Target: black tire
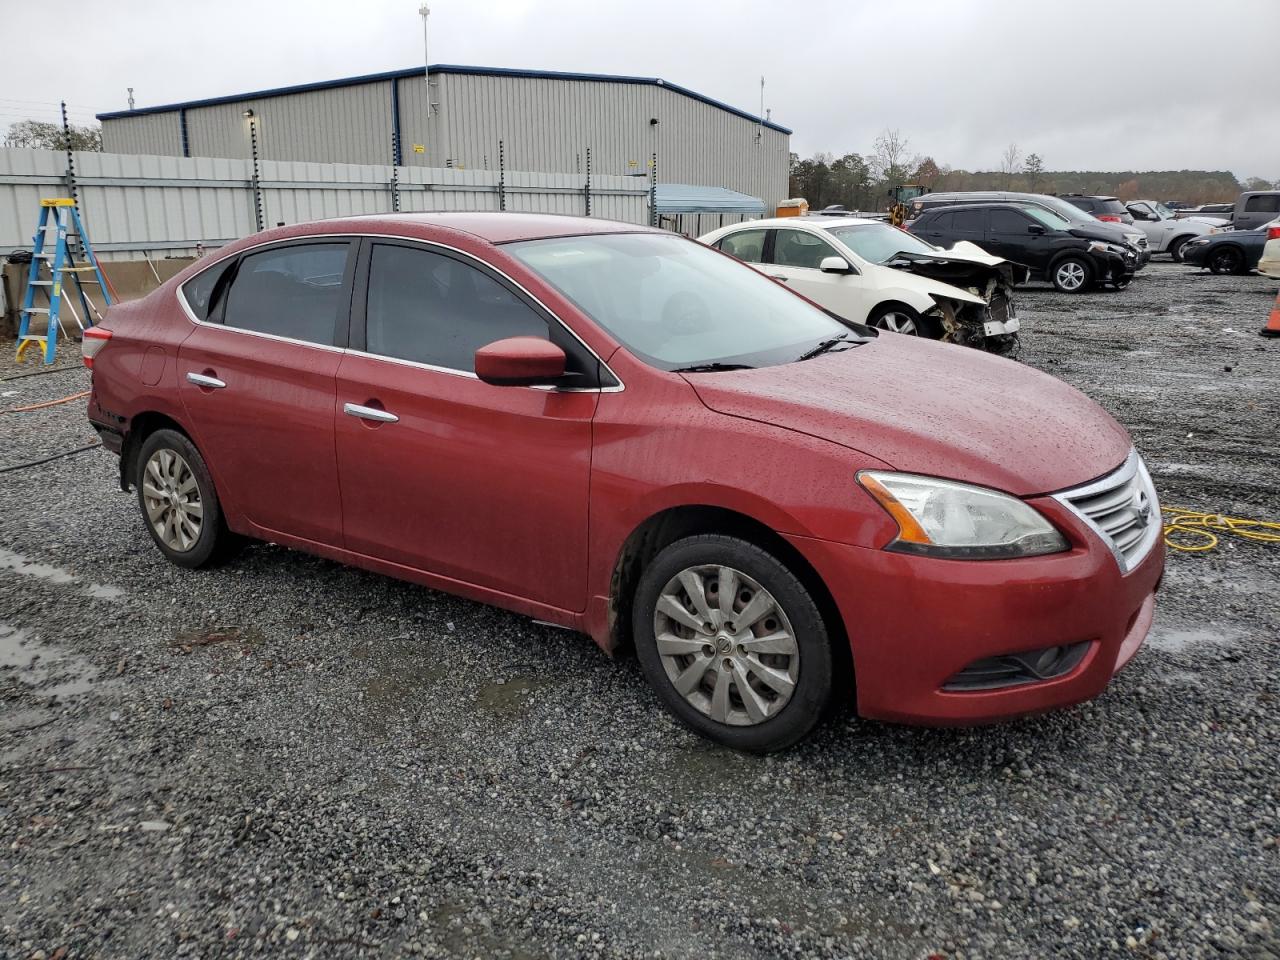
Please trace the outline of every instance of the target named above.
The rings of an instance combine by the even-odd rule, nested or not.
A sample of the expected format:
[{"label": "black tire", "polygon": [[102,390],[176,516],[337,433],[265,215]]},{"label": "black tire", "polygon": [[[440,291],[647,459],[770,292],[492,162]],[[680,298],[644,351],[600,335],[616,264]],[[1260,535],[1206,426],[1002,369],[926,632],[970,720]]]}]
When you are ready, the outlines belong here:
[{"label": "black tire", "polygon": [[1111,281],[1113,287],[1117,290],[1122,290],[1126,288],[1131,284],[1133,277],[1131,276],[1127,276]]},{"label": "black tire", "polygon": [[1173,239],[1167,248],[1173,262],[1183,262],[1182,249],[1191,237],[1189,236],[1182,236]]},{"label": "black tire", "polygon": [[1066,256],[1054,263],[1049,272],[1050,279],[1054,287],[1058,292],[1072,294],[1082,293],[1092,288],[1096,281],[1093,264],[1084,257]]},{"label": "black tire", "polygon": [[[155,431],[144,440],[137,456],[134,481],[143,523],[161,553],[173,564],[192,569],[216,565],[234,554],[244,541],[227,528],[214,485],[206,464],[195,445],[182,433],[168,428]],[[201,513],[198,531],[188,545],[170,545],[157,527],[158,522],[167,530],[169,526],[161,521],[153,521],[149,513],[148,500],[154,505],[159,501],[150,494],[158,489],[154,475],[148,476],[148,465],[158,453],[173,464],[172,455],[176,455],[185,466],[194,481]],[[186,536],[186,527],[179,534],[176,523],[173,531],[178,539]],[[184,499],[186,507],[191,507],[189,492]],[[185,478],[179,466],[174,472]]]},{"label": "black tire", "polygon": [[[635,591],[632,618],[637,657],[646,678],[666,707],[691,729],[713,741],[738,750],[763,753],[785,749],[805,737],[823,717],[832,699],[833,655],[829,631],[812,596],[795,575],[773,555],[750,542],[724,535],[707,534],[688,537],[668,545],[645,567]],[[739,725],[715,720],[677,690],[658,647],[655,629],[659,598],[676,576],[697,567],[729,567],[750,579],[770,595],[781,615],[773,629],[780,630],[789,625],[797,653],[797,671],[789,699],[764,719]],[[719,668],[714,662],[731,652],[715,651],[709,639],[706,648],[713,650],[698,676],[702,678],[694,695],[701,695],[702,685]],[[736,695],[738,705],[744,705],[734,678],[728,698]],[[760,623],[761,630],[769,630],[767,617]],[[742,599],[735,594],[734,605]]]},{"label": "black tire", "polygon": [[1245,272],[1245,259],[1243,251],[1239,247],[1232,245],[1225,245],[1211,252],[1207,258],[1207,264],[1211,272],[1216,275],[1231,274],[1241,274]]},{"label": "black tire", "polygon": [[[867,325],[889,332],[896,332],[908,336],[917,336],[928,339],[940,340],[943,333],[941,326],[934,318],[927,318],[908,306],[900,304],[881,304],[870,313],[867,320]],[[909,324],[913,329],[909,331],[894,328],[891,316],[896,317],[897,326],[905,326]]]}]

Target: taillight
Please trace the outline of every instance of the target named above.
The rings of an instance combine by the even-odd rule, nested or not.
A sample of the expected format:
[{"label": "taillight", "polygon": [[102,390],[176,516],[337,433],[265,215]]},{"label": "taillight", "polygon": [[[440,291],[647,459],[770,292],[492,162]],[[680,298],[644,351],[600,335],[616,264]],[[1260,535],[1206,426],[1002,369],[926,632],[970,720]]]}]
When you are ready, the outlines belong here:
[{"label": "taillight", "polygon": [[1100,221],[1109,222],[1114,222],[1116,223],[1123,222],[1120,216],[1106,214],[1102,214],[1097,217]]},{"label": "taillight", "polygon": [[113,336],[111,331],[97,326],[84,329],[82,340],[82,359],[85,367],[92,368],[95,357]]},{"label": "taillight", "polygon": [[1280,240],[1280,226],[1276,226],[1268,228],[1267,240]]}]

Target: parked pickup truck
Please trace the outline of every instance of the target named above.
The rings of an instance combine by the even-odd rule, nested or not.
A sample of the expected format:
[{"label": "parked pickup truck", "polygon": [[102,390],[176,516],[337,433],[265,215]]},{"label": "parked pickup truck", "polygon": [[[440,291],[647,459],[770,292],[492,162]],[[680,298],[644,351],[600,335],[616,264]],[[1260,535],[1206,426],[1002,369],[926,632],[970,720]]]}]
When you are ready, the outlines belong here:
[{"label": "parked pickup truck", "polygon": [[[1268,223],[1280,214],[1280,190],[1242,192],[1232,205],[1207,205],[1195,210],[1180,210],[1175,214],[1179,219],[1192,216],[1209,217],[1222,217],[1227,221],[1227,225],[1236,230],[1246,230],[1255,229]],[[1206,208],[1223,206],[1222,212]]]},{"label": "parked pickup truck", "polygon": [[1182,246],[1191,239],[1217,232],[1227,221],[1220,218],[1193,216],[1178,219],[1165,204],[1151,200],[1138,200],[1127,203],[1127,209],[1134,219],[1134,225],[1146,233],[1152,253],[1168,252],[1175,262],[1182,262]]}]

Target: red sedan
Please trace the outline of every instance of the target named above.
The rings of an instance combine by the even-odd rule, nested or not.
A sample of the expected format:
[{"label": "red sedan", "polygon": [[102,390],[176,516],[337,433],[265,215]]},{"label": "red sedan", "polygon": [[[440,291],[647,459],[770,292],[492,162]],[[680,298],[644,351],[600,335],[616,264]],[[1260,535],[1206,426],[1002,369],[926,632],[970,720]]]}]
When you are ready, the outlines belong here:
[{"label": "red sedan", "polygon": [[1124,429],[1086,397],[1058,380],[1005,359],[845,323],[733,258],[668,233],[590,219],[516,214],[461,213],[353,218],[274,229],[224,247],[139,301],[116,306],[83,343],[94,381],[88,416],[120,461],[122,487],[136,489],[142,517],[159,550],[174,563],[197,568],[224,558],[245,538],[266,539],[584,631],[609,651],[631,644],[661,700],[695,731],[739,749],[776,750],[800,740],[852,683],[862,716],[934,724],[983,722],[1068,705],[1098,695],[1145,639],[1163,566],[1159,508],[1149,476]]}]

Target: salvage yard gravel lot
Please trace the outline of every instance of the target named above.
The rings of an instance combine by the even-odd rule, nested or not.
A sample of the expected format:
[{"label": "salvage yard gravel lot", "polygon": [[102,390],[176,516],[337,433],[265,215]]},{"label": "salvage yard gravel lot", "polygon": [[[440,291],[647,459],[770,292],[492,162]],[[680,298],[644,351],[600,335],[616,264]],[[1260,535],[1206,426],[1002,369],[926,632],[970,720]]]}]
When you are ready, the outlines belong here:
[{"label": "salvage yard gravel lot", "polygon": [[[1171,553],[1149,643],[1097,701],[1049,715],[977,730],[928,730],[864,723],[847,711],[796,749],[767,759],[728,752],[690,734],[662,709],[630,656],[613,662],[584,637],[540,626],[524,618],[265,544],[217,570],[192,573],[167,564],[142,529],[133,497],[118,491],[115,458],[97,449],[0,477],[0,956],[9,957],[856,957],[1280,957],[1280,546],[1229,540],[1207,554]],[[1257,337],[1277,291],[1273,279],[1217,276],[1157,262],[1123,291],[1071,297],[1034,285],[1020,295],[1025,361],[1085,390],[1130,429],[1166,504],[1263,519],[1280,519],[1280,342]],[[81,401],[0,418],[0,468],[94,441]],[[0,383],[0,407],[39,402],[86,389],[88,372],[77,369]]]}]

